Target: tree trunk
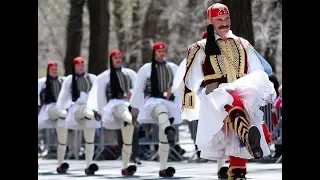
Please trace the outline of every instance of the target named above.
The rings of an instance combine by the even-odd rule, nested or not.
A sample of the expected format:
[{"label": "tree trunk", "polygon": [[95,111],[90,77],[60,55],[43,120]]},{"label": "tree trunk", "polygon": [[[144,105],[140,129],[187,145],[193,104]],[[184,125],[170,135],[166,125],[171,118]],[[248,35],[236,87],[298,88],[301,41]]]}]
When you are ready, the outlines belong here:
[{"label": "tree trunk", "polygon": [[[123,18],[122,16],[124,12],[122,9],[123,9],[123,5],[122,1],[124,0],[113,0],[114,7],[113,14],[115,18],[115,22],[116,34],[118,41],[118,46],[120,51],[124,54],[124,53],[126,50],[125,44],[126,46],[125,39],[125,31],[123,22]],[[123,57],[124,59],[124,56]]]},{"label": "tree trunk", "polygon": [[259,2],[253,1],[253,11],[254,15],[253,17],[255,33],[255,48],[269,63],[272,67],[274,72],[276,72],[276,62],[278,57],[279,44],[281,41],[282,36],[281,31],[281,23],[282,19],[281,2],[279,1],[267,1]]},{"label": "tree trunk", "polygon": [[158,16],[159,21],[156,27],[157,27],[156,41],[157,40],[159,40],[165,42],[163,43],[168,43],[168,38],[170,33],[171,33],[169,29],[169,20],[168,18],[162,19],[160,17],[163,13],[163,11],[165,8],[166,10],[169,3],[168,0],[162,0],[162,2],[158,8],[161,9],[162,9],[162,11]]},{"label": "tree trunk", "polygon": [[107,69],[108,65],[109,57],[108,53],[109,33],[109,9],[108,11],[109,5],[109,0],[88,0],[88,8],[90,19],[90,36],[89,57],[88,72],[95,74],[99,74]]},{"label": "tree trunk", "polygon": [[[201,31],[203,31],[207,28],[204,25],[203,28],[197,29],[192,26],[186,25],[187,24],[194,21],[202,21],[195,17],[195,16],[197,9],[195,8],[203,3],[202,1],[192,0],[188,0],[187,6],[183,8],[182,13],[186,15],[176,24],[177,31],[179,35],[179,37],[177,41],[178,44],[186,44],[186,47],[182,50],[185,52],[187,51],[187,47],[192,44],[189,43],[195,43],[193,42],[187,42],[188,37],[192,37],[197,35],[195,35],[197,32],[198,36],[197,40],[195,41],[201,40]],[[182,61],[181,53],[181,49],[177,48],[175,48],[173,54],[175,55],[173,58],[178,61],[175,62],[180,63],[180,61]]]},{"label": "tree trunk", "polygon": [[151,45],[152,47],[152,42],[158,40],[156,39],[157,37],[158,29],[154,27],[158,27],[159,18],[163,11],[163,7],[165,7],[166,2],[163,0],[151,0],[151,2],[146,13],[144,22],[142,30],[142,39],[143,37],[142,44],[142,60],[143,64],[148,63],[146,62],[151,62],[152,50]]},{"label": "tree trunk", "polygon": [[251,0],[223,0],[220,2],[224,4],[229,8],[231,20],[231,29],[234,34],[247,40],[254,46],[254,36],[253,32],[252,15],[251,4]]},{"label": "tree trunk", "polygon": [[141,44],[140,39],[141,41],[141,32],[140,13],[140,0],[132,0],[132,25],[131,30],[132,38],[129,44],[131,51],[129,60],[127,60],[127,66],[132,69],[137,70],[138,70],[139,67],[142,61],[139,59]]},{"label": "tree trunk", "polygon": [[72,61],[76,56],[80,56],[81,54],[81,50],[82,34],[83,36],[82,29],[82,20],[83,8],[85,1],[86,0],[70,0],[70,4],[71,4],[69,17],[67,27],[67,37],[66,35],[67,45],[66,56],[64,60],[65,75],[67,76],[68,75],[72,73]]}]

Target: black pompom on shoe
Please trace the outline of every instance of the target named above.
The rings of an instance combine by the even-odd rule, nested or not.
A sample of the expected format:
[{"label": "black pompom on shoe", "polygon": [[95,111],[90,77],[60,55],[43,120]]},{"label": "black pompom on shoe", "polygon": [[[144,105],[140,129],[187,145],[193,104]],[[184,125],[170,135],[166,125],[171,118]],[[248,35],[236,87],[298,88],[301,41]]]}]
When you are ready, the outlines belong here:
[{"label": "black pompom on shoe", "polygon": [[221,179],[228,179],[228,175],[227,172],[229,168],[227,167],[224,167],[220,168],[220,169],[218,173],[218,178]]},{"label": "black pompom on shoe", "polygon": [[64,163],[62,164],[61,165],[61,166],[57,168],[57,173],[60,174],[65,174],[67,171],[69,167],[69,164],[68,163]]},{"label": "black pompom on shoe", "polygon": [[94,175],[96,171],[100,170],[99,169],[98,165],[93,163],[94,164],[92,164],[87,168],[85,170],[85,174],[88,175]]},{"label": "black pompom on shoe", "polygon": [[128,168],[124,169],[123,168],[121,172],[123,176],[133,176],[137,169],[138,168],[134,165],[130,165]]},{"label": "black pompom on shoe", "polygon": [[175,169],[172,167],[167,167],[169,168],[159,171],[159,176],[162,177],[173,177],[173,176],[175,173]]}]

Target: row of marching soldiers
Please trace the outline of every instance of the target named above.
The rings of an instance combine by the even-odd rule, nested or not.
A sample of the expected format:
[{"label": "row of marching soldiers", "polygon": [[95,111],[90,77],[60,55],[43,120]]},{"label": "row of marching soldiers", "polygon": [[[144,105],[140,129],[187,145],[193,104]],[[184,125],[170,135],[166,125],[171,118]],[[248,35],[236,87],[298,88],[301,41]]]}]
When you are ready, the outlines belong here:
[{"label": "row of marching soldiers", "polygon": [[[182,90],[181,73],[184,73],[185,69],[186,59],[181,62],[179,68],[174,64],[166,60],[164,56],[165,52],[165,43],[158,42],[153,45],[153,58],[151,63],[148,63],[141,67],[137,75],[133,70],[122,67],[121,51],[113,49],[110,53],[110,69],[97,76],[85,72],[84,65],[84,59],[80,57],[73,58],[73,73],[65,78],[58,76],[57,62],[51,61],[47,64],[47,76],[39,79],[38,93],[39,95],[39,111],[38,124],[40,129],[45,128],[55,128],[57,133],[58,139],[57,155],[58,163],[57,172],[61,174],[66,173],[69,167],[68,163],[63,162],[66,153],[68,129],[81,129],[84,133],[85,142],[86,166],[85,173],[89,175],[94,173],[98,170],[98,166],[92,162],[94,151],[94,143],[95,129],[102,127],[114,130],[121,129],[123,141],[122,148],[122,175],[129,176],[134,174],[138,168],[134,165],[128,166],[130,156],[132,149],[132,141],[135,122],[137,122],[137,118],[138,108],[132,108],[142,106],[139,118],[139,123],[157,123],[161,129],[159,132],[159,144],[160,168],[159,175],[163,177],[172,176],[176,170],[172,167],[166,167],[166,163],[168,158],[169,146],[174,145],[175,129],[170,125],[182,123],[182,119],[196,120],[200,117],[194,113],[190,118],[180,116],[181,99],[175,97],[171,92],[171,88],[175,91],[177,96],[181,96],[177,89]],[[262,126],[269,144],[271,142],[266,126]],[[218,171],[222,168],[223,162],[218,160]],[[227,176],[220,171],[219,177]],[[206,38],[206,32],[203,32],[203,38]]]},{"label": "row of marching soldiers", "polygon": [[[134,165],[128,165],[132,147],[132,139],[135,123],[156,123],[159,127],[159,146],[158,150],[160,164],[159,177],[172,177],[176,170],[172,167],[167,167],[169,148],[175,144],[175,136],[177,132],[172,125],[181,123],[182,119],[193,120],[199,119],[196,142],[203,158],[217,160],[219,178],[231,180],[246,180],[246,168],[247,160],[251,158],[259,159],[270,154],[267,143],[270,143],[270,135],[263,122],[263,113],[259,108],[275,100],[275,90],[267,75],[271,73],[272,69],[265,59],[260,56],[248,41],[233,34],[230,29],[230,17],[228,7],[220,3],[216,3],[207,9],[207,36],[202,40],[189,46],[186,59],[178,66],[164,58],[165,44],[161,42],[154,43],[152,47],[152,62],[144,64],[136,73],[130,69],[122,67],[121,54],[120,50],[111,50],[110,55],[110,68],[97,76],[84,71],[84,59],[80,57],[73,58],[73,73],[65,78],[57,77],[57,64],[53,62],[48,62],[48,72],[47,77],[39,80],[39,103],[41,107],[38,118],[39,127],[56,128],[58,138],[58,148],[57,152],[58,164],[57,173],[66,173],[70,165],[63,162],[66,150],[67,129],[82,129],[84,133],[86,161],[85,174],[92,175],[98,170],[98,166],[92,163],[94,144],[95,129],[102,126],[107,129],[121,129],[123,142],[122,147],[122,175],[127,176],[133,175],[137,169]],[[230,160],[229,167],[223,167],[226,159]],[[202,90],[199,86],[203,82]]]},{"label": "row of marching soldiers", "polygon": [[174,167],[167,167],[167,163],[169,152],[169,148],[175,144],[176,131],[173,125],[182,123],[180,112],[181,106],[181,100],[175,98],[174,94],[170,90],[173,83],[174,75],[178,68],[175,64],[166,60],[165,56],[165,44],[161,42],[155,42],[152,47],[153,54],[151,63],[147,63],[141,67],[137,73],[131,69],[122,67],[122,59],[121,52],[115,49],[110,52],[110,68],[97,76],[93,74],[85,72],[85,61],[83,57],[75,57],[73,60],[73,73],[66,77],[61,77],[57,75],[57,63],[51,60],[47,65],[47,76],[38,80],[39,107],[38,122],[39,128],[56,128],[58,142],[57,151],[57,157],[58,163],[57,172],[61,174],[66,173],[69,167],[68,163],[64,162],[66,148],[68,129],[79,130],[83,130],[85,145],[85,155],[86,167],[84,171],[88,175],[94,174],[99,168],[97,164],[93,163],[95,129],[102,127],[114,130],[121,129],[123,142],[121,155],[122,159],[122,166],[121,173],[125,176],[132,176],[138,168],[134,165],[129,165],[130,156],[132,151],[132,139],[136,122],[142,123],[156,123],[159,127],[159,154],[160,164],[159,177],[171,177],[175,172]]}]

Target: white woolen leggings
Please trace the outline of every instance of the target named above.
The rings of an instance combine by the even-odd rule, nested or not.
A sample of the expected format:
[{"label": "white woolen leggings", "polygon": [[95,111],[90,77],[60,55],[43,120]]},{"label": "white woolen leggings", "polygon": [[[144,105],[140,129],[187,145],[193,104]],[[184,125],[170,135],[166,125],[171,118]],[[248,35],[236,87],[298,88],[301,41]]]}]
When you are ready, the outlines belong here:
[{"label": "white woolen leggings", "polygon": [[116,118],[121,120],[121,132],[123,141],[122,148],[122,169],[126,169],[128,166],[130,158],[132,151],[132,144],[134,129],[134,127],[132,123],[132,116],[128,108],[125,104],[118,104],[120,105],[114,107],[113,110],[113,114]]},{"label": "white woolen leggings", "polygon": [[[86,142],[85,146],[86,162],[86,167],[88,168],[92,163],[92,161],[94,153],[94,147],[95,129],[93,128],[86,128],[86,127],[83,129],[85,141]],[[56,129],[58,138],[57,157],[58,163],[58,167],[60,167],[64,160],[65,155],[66,151],[66,145],[67,141],[68,129],[63,127],[58,127],[57,125]]]},{"label": "white woolen leggings", "polygon": [[167,165],[168,158],[169,154],[169,150],[170,148],[168,142],[167,136],[165,133],[165,129],[170,126],[170,123],[168,115],[168,109],[164,105],[160,104],[153,109],[152,114],[153,117],[158,119],[159,133],[159,146],[158,150],[160,162],[160,171],[166,169]]}]

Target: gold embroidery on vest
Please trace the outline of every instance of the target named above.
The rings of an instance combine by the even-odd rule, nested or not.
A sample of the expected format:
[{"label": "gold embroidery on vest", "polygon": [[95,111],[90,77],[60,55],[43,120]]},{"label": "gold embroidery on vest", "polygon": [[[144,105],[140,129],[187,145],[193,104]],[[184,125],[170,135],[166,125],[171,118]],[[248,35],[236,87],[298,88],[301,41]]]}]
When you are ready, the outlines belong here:
[{"label": "gold embroidery on vest", "polygon": [[239,77],[243,77],[245,74],[246,76],[245,71],[245,64],[246,66],[245,62],[246,58],[245,60],[245,54],[248,54],[247,49],[243,49],[243,47],[238,40],[235,40],[233,41],[238,49],[238,52],[240,52],[239,55],[239,61],[240,65],[239,69],[238,74]]},{"label": "gold embroidery on vest", "polygon": [[88,75],[84,75],[84,77],[87,87],[86,85],[87,88],[86,93],[90,91],[91,87],[91,85],[89,81],[89,76]]},{"label": "gold embroidery on vest", "polygon": [[[196,59],[200,52],[200,46],[196,44],[193,44],[189,49],[188,56],[187,54],[186,66],[186,70],[184,78],[184,87],[183,92],[185,92],[186,82],[189,75],[190,71],[196,60]],[[192,90],[191,92],[185,94],[182,98],[182,100],[183,104],[181,108],[182,110],[185,108],[190,109],[194,109],[195,103],[195,94]]]},{"label": "gold embroidery on vest", "polygon": [[196,100],[195,96],[195,92],[191,91],[191,92],[185,94],[185,97],[184,95],[183,100],[184,104],[182,108],[193,109],[194,109],[196,101],[195,103],[195,99]]},{"label": "gold embroidery on vest", "polygon": [[221,50],[222,54],[217,56],[210,56],[210,62],[214,71],[215,71],[215,74],[205,76],[205,80],[215,79],[220,78],[223,76],[227,76],[227,78],[228,82],[232,82],[241,77],[245,75],[244,71],[245,69],[245,49],[243,49],[239,42],[232,39],[228,39],[227,41],[220,40],[216,40]]},{"label": "gold embroidery on vest", "polygon": [[218,66],[218,58],[217,60],[216,55],[211,55],[210,58],[210,62],[213,69],[215,73],[216,74],[206,75],[204,78],[204,80],[208,80],[221,78],[223,75],[222,71],[221,70]]}]

